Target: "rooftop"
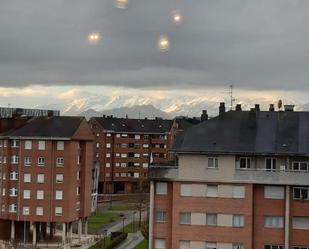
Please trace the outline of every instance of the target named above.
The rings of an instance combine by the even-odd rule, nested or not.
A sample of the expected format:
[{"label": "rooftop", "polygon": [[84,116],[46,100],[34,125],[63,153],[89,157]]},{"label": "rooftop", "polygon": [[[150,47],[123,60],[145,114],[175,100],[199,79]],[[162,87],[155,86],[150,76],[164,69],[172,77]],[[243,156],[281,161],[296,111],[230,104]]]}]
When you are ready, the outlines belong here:
[{"label": "rooftop", "polygon": [[257,108],[249,111],[242,111],[240,108],[236,111],[222,112],[216,117],[203,122],[188,129],[177,138],[173,149],[178,152],[201,153],[229,153],[234,154],[238,153],[265,154],[284,154],[309,155],[309,112],[295,112],[290,109],[283,111],[261,111]]},{"label": "rooftop", "polygon": [[94,117],[93,119],[97,121],[103,128],[107,130],[116,132],[141,133],[147,133],[151,134],[156,133],[166,133],[170,132],[171,129],[174,122],[173,120],[168,120],[160,118],[152,119],[137,119],[123,118],[119,118],[107,116],[108,117]]}]

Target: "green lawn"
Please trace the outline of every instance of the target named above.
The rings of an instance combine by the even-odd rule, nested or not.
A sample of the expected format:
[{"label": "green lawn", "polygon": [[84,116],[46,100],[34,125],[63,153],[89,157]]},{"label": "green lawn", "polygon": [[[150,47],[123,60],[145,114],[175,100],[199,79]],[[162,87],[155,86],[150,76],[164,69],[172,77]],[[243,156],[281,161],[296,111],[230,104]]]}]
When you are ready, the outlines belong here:
[{"label": "green lawn", "polygon": [[[104,240],[101,240],[100,242],[89,248],[90,249],[99,249],[103,248],[104,244]],[[112,241],[111,241],[110,237],[107,237],[105,240],[105,246],[106,246],[110,245]]]},{"label": "green lawn", "polygon": [[88,228],[91,229],[95,230],[100,228],[102,225],[107,224],[112,222],[116,219],[122,216],[119,215],[121,214],[106,212],[104,213],[99,213],[95,214],[95,213],[90,216],[88,220]]},{"label": "green lawn", "polygon": [[133,248],[136,249],[147,249],[148,247],[148,241],[147,240],[143,240],[142,242],[135,247]]},{"label": "green lawn", "polygon": [[110,208],[108,209],[111,211],[121,211],[130,210],[131,208],[129,206],[125,205],[114,205]]},{"label": "green lawn", "polygon": [[[136,221],[135,222],[133,227],[133,222],[132,222],[124,227],[124,232],[127,233],[132,233],[136,232],[140,230],[139,223],[140,222]],[[119,229],[119,232],[123,232],[123,229]]]}]

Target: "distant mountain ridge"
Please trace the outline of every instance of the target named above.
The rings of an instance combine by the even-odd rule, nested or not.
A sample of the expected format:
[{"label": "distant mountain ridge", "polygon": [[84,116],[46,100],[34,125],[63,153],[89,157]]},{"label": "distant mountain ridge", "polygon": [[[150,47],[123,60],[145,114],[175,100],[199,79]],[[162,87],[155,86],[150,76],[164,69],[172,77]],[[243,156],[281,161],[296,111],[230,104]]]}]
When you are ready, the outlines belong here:
[{"label": "distant mountain ridge", "polygon": [[89,109],[79,114],[80,116],[84,116],[88,119],[91,117],[99,117],[105,115],[112,115],[116,117],[123,118],[127,117],[132,118],[146,118],[153,119],[156,117],[160,117],[166,119],[174,118],[165,112],[158,109],[151,105],[135,105],[131,107],[121,107],[103,111],[97,111],[93,109]]}]

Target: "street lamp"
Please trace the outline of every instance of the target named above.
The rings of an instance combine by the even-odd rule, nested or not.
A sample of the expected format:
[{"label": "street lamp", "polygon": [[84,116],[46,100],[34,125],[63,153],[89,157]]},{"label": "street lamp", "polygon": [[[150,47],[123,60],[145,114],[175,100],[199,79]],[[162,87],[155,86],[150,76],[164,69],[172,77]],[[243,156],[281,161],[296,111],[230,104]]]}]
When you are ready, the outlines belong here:
[{"label": "street lamp", "polygon": [[125,219],[127,218],[123,217],[123,232],[124,234],[125,221]]},{"label": "street lamp", "polygon": [[134,211],[133,214],[133,233],[135,233],[135,217],[136,211]]},{"label": "street lamp", "polygon": [[104,240],[103,238],[104,249],[106,245],[106,239],[108,232],[107,228],[106,230],[105,228],[103,232]]}]

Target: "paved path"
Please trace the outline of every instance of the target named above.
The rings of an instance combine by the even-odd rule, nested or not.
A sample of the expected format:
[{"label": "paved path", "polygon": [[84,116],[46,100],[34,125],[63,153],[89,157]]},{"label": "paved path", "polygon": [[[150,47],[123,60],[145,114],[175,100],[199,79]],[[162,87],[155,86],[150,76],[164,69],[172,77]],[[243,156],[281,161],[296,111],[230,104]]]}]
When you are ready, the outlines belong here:
[{"label": "paved path", "polygon": [[144,238],[140,231],[136,233],[129,233],[127,239],[125,241],[115,248],[116,249],[134,249],[140,242],[144,240]]}]

